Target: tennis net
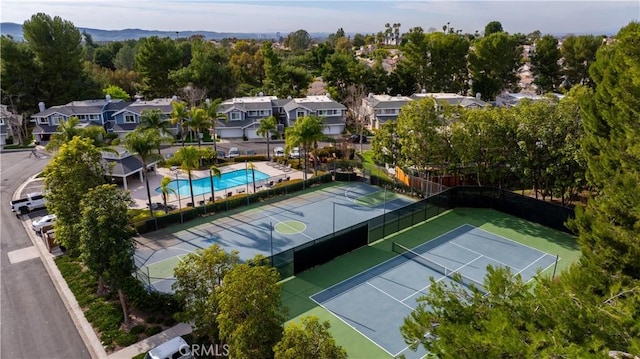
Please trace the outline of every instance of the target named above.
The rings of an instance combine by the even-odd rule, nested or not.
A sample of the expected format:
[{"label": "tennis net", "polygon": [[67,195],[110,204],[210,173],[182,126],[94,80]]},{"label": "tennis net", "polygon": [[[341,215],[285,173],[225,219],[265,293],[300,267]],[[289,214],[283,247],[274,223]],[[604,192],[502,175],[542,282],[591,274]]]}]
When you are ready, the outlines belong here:
[{"label": "tennis net", "polygon": [[[483,291],[485,286],[481,283],[475,280],[465,276],[461,273],[450,269],[400,244],[392,241],[392,251],[416,262],[426,267],[442,274],[447,277],[458,281],[467,286],[475,285],[476,288]],[[456,272],[459,276],[453,276]]]}]

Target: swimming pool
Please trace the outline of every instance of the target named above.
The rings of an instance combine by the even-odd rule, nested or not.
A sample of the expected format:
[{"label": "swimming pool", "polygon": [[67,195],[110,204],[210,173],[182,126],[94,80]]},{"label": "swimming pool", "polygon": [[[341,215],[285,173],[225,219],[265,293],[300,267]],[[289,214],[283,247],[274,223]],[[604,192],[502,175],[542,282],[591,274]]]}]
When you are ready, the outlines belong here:
[{"label": "swimming pool", "polygon": [[[250,170],[242,169],[235,171],[224,173],[219,177],[214,177],[214,190],[217,191],[239,186],[245,185],[252,182],[254,178],[256,182],[270,178],[267,174],[256,170]],[[210,177],[201,178],[192,180],[193,192],[193,196],[211,193],[211,186]],[[172,180],[169,185],[169,187],[180,193],[180,196],[189,196],[190,192],[189,179],[180,179],[178,180]],[[161,193],[160,186],[155,189],[156,193]]]}]

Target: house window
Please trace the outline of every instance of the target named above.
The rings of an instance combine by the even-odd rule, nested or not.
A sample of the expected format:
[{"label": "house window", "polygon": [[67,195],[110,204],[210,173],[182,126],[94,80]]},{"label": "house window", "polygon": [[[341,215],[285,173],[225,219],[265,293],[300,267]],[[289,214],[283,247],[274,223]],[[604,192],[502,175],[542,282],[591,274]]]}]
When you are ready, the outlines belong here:
[{"label": "house window", "polygon": [[305,112],[303,111],[297,111],[296,118],[304,117],[305,116]]},{"label": "house window", "polygon": [[272,111],[268,110],[260,110],[260,115],[262,116],[266,116],[270,115],[270,112]]},{"label": "house window", "polygon": [[80,121],[82,122],[86,120],[86,118],[87,120],[86,115],[79,115],[77,116]]},{"label": "house window", "polygon": [[136,115],[130,114],[126,114],[124,117],[124,123],[136,123],[135,116]]},{"label": "house window", "polygon": [[258,115],[258,112],[256,111],[249,111],[248,115],[252,117],[254,117]]},{"label": "house window", "polygon": [[0,118],[0,125],[4,125],[5,124],[4,119],[5,118]]},{"label": "house window", "polygon": [[98,121],[100,120],[100,116],[97,114],[90,114],[89,116],[88,114],[89,120],[94,121]]},{"label": "house window", "polygon": [[320,116],[324,116],[328,114],[326,110],[318,110],[317,113]]},{"label": "house window", "polygon": [[376,114],[378,115],[382,113],[382,110],[378,109],[376,109],[375,111],[375,115]]},{"label": "house window", "polygon": [[50,125],[59,125],[60,121],[63,120],[64,120],[64,118],[60,116],[53,116],[50,121]]},{"label": "house window", "polygon": [[235,120],[239,120],[241,119],[241,115],[240,112],[231,112],[230,115],[230,120],[234,121]]},{"label": "house window", "polygon": [[396,109],[385,109],[384,112],[384,114],[394,114],[396,113]]},{"label": "house window", "polygon": [[48,119],[46,118],[38,118],[37,121],[38,124],[46,124],[44,125],[48,124]]}]

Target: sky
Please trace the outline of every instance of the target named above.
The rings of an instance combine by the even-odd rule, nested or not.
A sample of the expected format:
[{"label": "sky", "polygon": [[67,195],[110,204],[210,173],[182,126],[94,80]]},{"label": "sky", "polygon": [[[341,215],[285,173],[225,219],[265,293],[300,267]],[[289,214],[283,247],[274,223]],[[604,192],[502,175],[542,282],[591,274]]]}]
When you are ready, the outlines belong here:
[{"label": "sky", "polygon": [[246,1],[196,0],[46,0],[0,0],[0,21],[21,24],[34,14],[41,12],[70,21],[77,27],[111,30],[118,30],[135,28],[147,30],[236,32],[241,33],[280,32],[284,34],[301,29],[311,32],[332,33],[342,27],[346,33],[376,33],[383,30],[386,23],[401,23],[401,33],[418,26],[427,31],[431,28],[442,30],[443,25],[450,23],[451,27],[471,33],[483,30],[487,23],[494,20],[502,23],[504,30],[510,33],[529,33],[538,29],[544,34],[588,33],[599,34],[607,32],[615,32],[632,21],[640,21],[640,1],[621,1],[605,0],[599,1],[579,0],[561,1],[549,0],[527,1],[520,0],[500,1],[471,0],[465,1],[384,0],[372,1],[349,0]]}]

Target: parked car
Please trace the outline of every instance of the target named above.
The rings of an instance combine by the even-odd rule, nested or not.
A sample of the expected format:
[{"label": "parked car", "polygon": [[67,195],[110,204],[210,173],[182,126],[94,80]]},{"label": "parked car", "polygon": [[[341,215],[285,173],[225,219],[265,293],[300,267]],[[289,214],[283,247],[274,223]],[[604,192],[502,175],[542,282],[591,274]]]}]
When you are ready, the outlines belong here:
[{"label": "parked car", "polygon": [[26,197],[16,200],[10,201],[11,210],[22,214],[41,209],[46,207],[46,201],[43,194],[41,192],[29,193]]},{"label": "parked car", "polygon": [[217,153],[217,158],[225,158],[226,156],[226,152],[221,150],[218,150]]},{"label": "parked car", "polygon": [[367,143],[368,140],[366,136],[362,135],[356,135],[358,134],[350,136],[350,139],[352,143],[360,143],[360,139],[362,138],[362,143]]},{"label": "parked car", "polygon": [[294,147],[289,154],[289,158],[296,159],[300,158],[300,151],[299,147]]},{"label": "parked car", "polygon": [[37,232],[41,230],[43,227],[48,226],[54,223],[56,219],[56,215],[54,214],[50,214],[36,220],[32,222],[32,229]]},{"label": "parked car", "polygon": [[193,359],[194,357],[191,352],[190,346],[187,343],[182,337],[176,337],[154,348],[148,352],[144,357],[144,359]]},{"label": "parked car", "polygon": [[252,156],[257,155],[257,151],[255,150],[246,150],[246,155],[248,155]]},{"label": "parked car", "polygon": [[230,158],[238,157],[240,155],[240,151],[239,151],[238,147],[232,147],[229,149],[228,156]]},{"label": "parked car", "polygon": [[283,157],[284,155],[284,151],[283,147],[276,147],[273,149],[274,155],[274,156],[279,157]]}]

